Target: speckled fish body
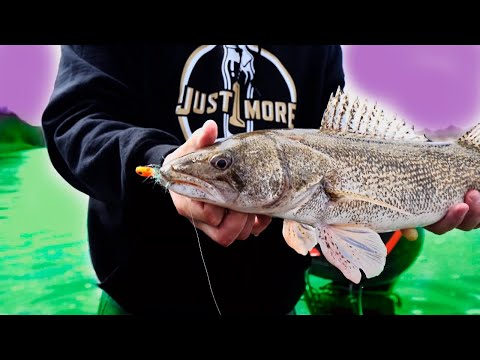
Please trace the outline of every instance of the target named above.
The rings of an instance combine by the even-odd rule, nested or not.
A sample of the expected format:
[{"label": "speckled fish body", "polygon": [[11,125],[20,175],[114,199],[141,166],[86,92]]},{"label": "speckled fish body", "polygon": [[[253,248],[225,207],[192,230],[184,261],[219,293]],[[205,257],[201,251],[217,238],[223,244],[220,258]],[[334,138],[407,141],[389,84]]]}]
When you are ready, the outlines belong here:
[{"label": "speckled fish body", "polygon": [[235,135],[204,149],[187,155],[155,169],[155,178],[171,190],[192,198],[248,213],[265,214],[284,219],[283,235],[288,244],[299,253],[305,255],[318,243],[327,260],[342,271],[352,282],[359,283],[363,273],[368,278],[380,275],[385,265],[386,249],[378,233],[429,225],[441,219],[450,206],[461,201],[468,189],[480,189],[480,124],[458,140],[450,143],[437,143],[417,134],[403,122],[396,119],[385,119],[382,111],[357,101],[350,103],[347,95],[338,91],[335,97],[331,97],[320,129],[265,130]]}]

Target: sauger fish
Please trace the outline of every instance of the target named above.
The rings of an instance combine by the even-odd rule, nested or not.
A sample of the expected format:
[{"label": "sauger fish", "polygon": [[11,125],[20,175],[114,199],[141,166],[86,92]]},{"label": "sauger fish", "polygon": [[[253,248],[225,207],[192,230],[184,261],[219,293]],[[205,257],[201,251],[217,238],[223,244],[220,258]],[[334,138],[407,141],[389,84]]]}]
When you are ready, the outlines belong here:
[{"label": "sauger fish", "polygon": [[383,271],[387,250],[378,233],[430,225],[441,219],[451,205],[462,201],[466,191],[480,188],[480,123],[455,142],[434,142],[417,133],[403,121],[385,116],[383,110],[357,99],[351,103],[348,95],[339,90],[331,96],[323,116],[321,129],[290,129],[262,130],[234,135],[205,148],[176,159],[162,166],[152,165],[137,168],[137,173],[151,177],[172,191],[196,199],[246,213],[264,214],[285,219],[282,234],[289,246],[304,256],[318,243],[326,259],[340,270],[351,281],[358,284],[362,277],[361,270],[367,278],[375,277]]}]

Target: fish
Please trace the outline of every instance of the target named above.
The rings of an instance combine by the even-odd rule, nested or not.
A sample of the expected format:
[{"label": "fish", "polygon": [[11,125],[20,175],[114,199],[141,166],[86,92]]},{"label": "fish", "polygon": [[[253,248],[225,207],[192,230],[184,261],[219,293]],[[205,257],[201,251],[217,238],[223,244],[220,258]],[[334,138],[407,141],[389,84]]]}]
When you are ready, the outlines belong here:
[{"label": "fish", "polygon": [[282,129],[260,130],[232,135],[209,146],[160,165],[147,165],[149,177],[169,190],[190,198],[246,213],[262,214],[283,219],[282,234],[287,244],[299,254],[306,255],[318,244],[325,258],[356,285],[363,279],[378,276],[385,267],[387,251],[379,233],[426,226],[439,221],[453,204],[463,202],[466,191],[480,188],[480,122],[456,141],[436,142],[414,131],[414,127],[395,116],[388,116],[376,103],[372,106],[367,99],[351,101],[351,96],[339,88],[330,98],[319,129]]}]

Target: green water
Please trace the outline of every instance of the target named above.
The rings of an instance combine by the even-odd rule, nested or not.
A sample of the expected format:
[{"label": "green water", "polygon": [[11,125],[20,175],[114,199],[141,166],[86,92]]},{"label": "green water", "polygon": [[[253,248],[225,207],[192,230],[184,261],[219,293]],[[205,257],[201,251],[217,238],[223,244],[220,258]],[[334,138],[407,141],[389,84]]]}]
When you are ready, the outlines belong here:
[{"label": "green water", "polygon": [[[0,314],[95,314],[100,294],[93,269],[90,262],[86,237],[86,196],[73,189],[57,174],[50,163],[45,148],[0,155],[0,253],[2,260],[0,264]],[[397,309],[397,314],[480,314],[480,231],[472,232],[453,231],[443,237],[428,233],[422,253],[414,265],[405,272],[395,287],[395,291],[402,298],[402,306]],[[297,307],[298,314],[309,314],[305,305],[301,300]],[[322,285],[322,280],[316,278],[314,283]]]},{"label": "green water", "polygon": [[97,308],[100,292],[96,285],[96,278],[89,260],[85,226],[87,198],[68,185],[54,170],[50,163],[45,148],[0,155],[0,252],[2,260],[0,264],[0,314],[94,314]]}]

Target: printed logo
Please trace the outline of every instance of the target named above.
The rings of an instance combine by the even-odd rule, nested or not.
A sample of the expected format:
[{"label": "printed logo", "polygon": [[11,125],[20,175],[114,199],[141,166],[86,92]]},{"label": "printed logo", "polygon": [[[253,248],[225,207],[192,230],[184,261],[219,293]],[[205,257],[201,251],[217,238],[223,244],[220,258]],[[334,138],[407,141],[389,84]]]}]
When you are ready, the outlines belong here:
[{"label": "printed logo", "polygon": [[212,119],[223,125],[223,129],[219,127],[220,136],[227,137],[236,133],[253,131],[253,129],[294,127],[295,113],[297,102],[297,95],[295,85],[289,73],[277,57],[268,51],[256,45],[206,45],[198,48],[193,52],[185,64],[181,79],[179,96],[176,112],[184,135],[186,139],[208,119]]}]

